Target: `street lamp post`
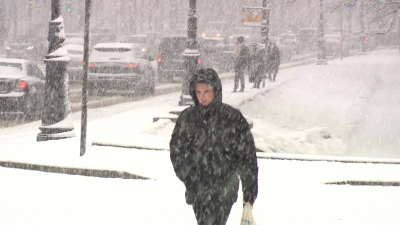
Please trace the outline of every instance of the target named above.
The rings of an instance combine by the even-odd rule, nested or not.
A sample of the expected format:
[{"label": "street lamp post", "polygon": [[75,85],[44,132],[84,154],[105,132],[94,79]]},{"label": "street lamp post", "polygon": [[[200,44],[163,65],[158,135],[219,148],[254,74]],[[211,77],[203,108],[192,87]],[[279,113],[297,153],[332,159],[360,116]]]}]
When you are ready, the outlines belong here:
[{"label": "street lamp post", "polygon": [[[269,18],[270,10],[266,7],[268,7],[268,0],[263,0],[262,5],[263,9],[262,10],[262,22],[261,31],[262,41],[265,45],[265,46],[266,51],[268,46],[268,42],[269,36],[268,38],[269,28]],[[264,52],[267,54],[267,51]]]},{"label": "street lamp post", "polygon": [[68,77],[66,73],[66,68],[70,58],[67,51],[61,47],[65,39],[65,36],[63,20],[60,9],[60,0],[51,0],[51,20],[49,23],[48,42],[49,40],[48,50],[44,61],[46,65],[46,77],[45,92],[44,107],[42,117],[42,122],[39,128],[42,132],[37,135],[37,141],[56,140],[75,136],[74,125],[70,116],[71,109],[68,91]]},{"label": "street lamp post", "polygon": [[197,48],[197,43],[196,38],[197,28],[196,5],[196,0],[189,0],[188,28],[187,35],[187,47],[184,52],[183,55],[185,67],[185,74],[183,78],[182,89],[180,100],[178,105],[182,106],[187,105],[193,104],[192,98],[189,93],[189,83],[191,78],[195,73],[197,71],[198,61],[200,54]]},{"label": "street lamp post", "polygon": [[317,65],[327,65],[326,54],[326,49],[324,35],[324,26],[323,7],[323,1],[325,0],[320,0],[320,17],[318,31],[318,47],[319,49],[317,57]]},{"label": "street lamp post", "polygon": [[366,49],[365,40],[367,36],[366,37],[364,22],[363,4],[363,1],[361,0],[359,1],[360,5],[360,12],[359,10],[360,16],[360,26],[361,30],[360,35],[360,51],[359,49],[358,55],[366,55]]}]

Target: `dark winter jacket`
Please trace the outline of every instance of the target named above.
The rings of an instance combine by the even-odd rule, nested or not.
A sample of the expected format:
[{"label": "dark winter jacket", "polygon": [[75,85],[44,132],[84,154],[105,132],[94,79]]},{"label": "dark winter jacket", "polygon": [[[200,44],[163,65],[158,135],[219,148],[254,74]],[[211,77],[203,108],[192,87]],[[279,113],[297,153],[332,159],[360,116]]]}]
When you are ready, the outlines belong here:
[{"label": "dark winter jacket", "polygon": [[244,71],[246,68],[249,55],[250,52],[248,47],[243,43],[237,45],[235,51],[235,62],[234,67],[235,71],[240,71],[238,70]]},{"label": "dark winter jacket", "polygon": [[[244,201],[249,202],[253,204],[257,196],[258,188],[258,171],[254,140],[249,128],[247,121],[239,111],[226,104],[222,103],[222,87],[220,79],[213,69],[200,70],[193,78],[190,83],[190,93],[195,103],[195,105],[184,110],[180,115],[175,126],[170,143],[170,157],[177,176],[186,185],[186,200],[188,204],[198,203],[205,204],[214,201],[233,203],[237,200],[239,183],[238,175],[242,181],[242,189],[244,193]],[[200,105],[195,93],[195,83],[208,83],[215,87],[216,95],[214,100],[209,106],[205,107]],[[204,72],[207,70],[213,70],[210,72]]]},{"label": "dark winter jacket", "polygon": [[258,79],[257,78],[257,77],[262,79],[266,78],[267,68],[267,57],[268,57],[265,53],[265,49],[263,48],[259,48],[261,49],[256,49],[255,53],[253,50],[250,59],[250,72],[249,70],[250,76],[249,81],[252,82],[253,82]]},{"label": "dark winter jacket", "polygon": [[268,68],[269,72],[277,72],[279,68],[280,62],[280,53],[278,48],[275,44],[274,46],[270,51],[268,57]]}]

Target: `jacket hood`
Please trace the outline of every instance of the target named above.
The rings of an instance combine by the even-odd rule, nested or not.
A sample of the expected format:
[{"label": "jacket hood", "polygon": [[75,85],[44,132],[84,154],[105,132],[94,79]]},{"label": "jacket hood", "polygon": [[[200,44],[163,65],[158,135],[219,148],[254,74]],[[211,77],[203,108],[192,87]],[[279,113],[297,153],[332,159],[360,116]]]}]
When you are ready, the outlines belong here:
[{"label": "jacket hood", "polygon": [[201,69],[197,71],[192,78],[190,82],[189,88],[189,92],[195,104],[195,106],[199,106],[200,105],[195,92],[195,85],[198,83],[204,83],[209,84],[213,86],[215,91],[215,97],[211,105],[218,105],[222,104],[222,84],[220,78],[219,78],[217,73],[214,69],[210,68],[205,68],[207,69]]}]

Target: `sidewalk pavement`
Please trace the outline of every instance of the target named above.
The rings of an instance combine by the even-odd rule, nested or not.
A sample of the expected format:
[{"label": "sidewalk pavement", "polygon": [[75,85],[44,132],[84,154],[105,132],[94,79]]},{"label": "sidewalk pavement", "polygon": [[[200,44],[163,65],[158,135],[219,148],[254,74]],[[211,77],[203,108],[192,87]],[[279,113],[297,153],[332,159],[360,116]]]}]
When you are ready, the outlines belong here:
[{"label": "sidewalk pavement", "polygon": [[[162,119],[156,122],[152,119],[158,115],[166,113],[176,106],[181,93],[172,93],[161,96],[157,96],[139,101],[121,104],[105,108],[94,109],[89,111],[87,154],[80,158],[80,112],[74,113],[72,115],[75,126],[76,137],[63,140],[40,142],[36,142],[36,137],[40,121],[0,130],[0,166],[4,167],[34,170],[46,172],[109,178],[138,179],[158,179],[162,173],[151,172],[152,166],[141,168],[137,166],[132,167],[129,160],[118,158],[111,161],[113,149],[124,149],[123,151],[134,151],[167,152],[169,148],[169,139],[174,125],[173,121]],[[259,159],[276,160],[317,161],[348,163],[389,164],[395,166],[400,164],[400,160],[333,157],[329,156],[314,156],[287,154],[265,153],[258,153]],[[224,84],[223,94],[224,101],[234,107],[239,108],[244,102],[266,93],[280,86],[282,82],[270,83],[265,89],[253,89],[247,88],[244,93],[231,93],[232,81],[227,79],[233,74],[220,74]],[[99,149],[108,149],[100,152]]]}]

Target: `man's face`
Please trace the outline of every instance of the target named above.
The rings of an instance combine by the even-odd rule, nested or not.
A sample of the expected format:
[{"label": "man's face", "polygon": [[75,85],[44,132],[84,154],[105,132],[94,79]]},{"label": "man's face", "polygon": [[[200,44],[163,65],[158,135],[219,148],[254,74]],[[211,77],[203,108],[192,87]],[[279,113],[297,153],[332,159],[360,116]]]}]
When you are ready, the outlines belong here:
[{"label": "man's face", "polygon": [[199,102],[202,106],[207,106],[211,104],[214,99],[215,95],[215,92],[211,85],[204,83],[197,83],[195,86],[195,88],[196,96]]}]

